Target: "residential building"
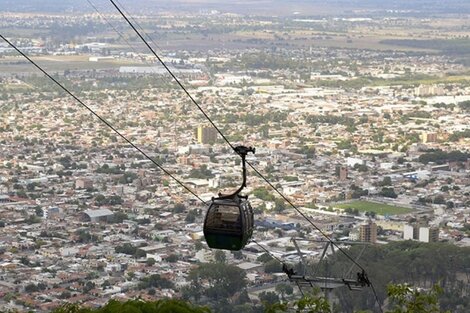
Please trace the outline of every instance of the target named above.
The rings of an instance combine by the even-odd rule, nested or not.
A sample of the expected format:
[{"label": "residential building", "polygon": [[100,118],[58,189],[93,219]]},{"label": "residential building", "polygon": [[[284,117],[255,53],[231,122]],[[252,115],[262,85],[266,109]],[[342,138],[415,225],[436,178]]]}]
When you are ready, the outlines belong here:
[{"label": "residential building", "polygon": [[367,242],[375,243],[377,240],[377,227],[376,223],[372,222],[371,220],[360,225],[359,230],[359,237],[360,241]]},{"label": "residential building", "polygon": [[196,130],[196,138],[198,142],[198,143],[205,144],[210,144],[215,143],[215,142],[217,138],[217,130],[212,127],[203,126],[199,126]]},{"label": "residential building", "polygon": [[439,239],[439,228],[435,227],[424,226],[422,225],[414,224],[412,225],[404,225],[403,232],[403,238],[406,240],[415,240],[423,242],[437,242]]},{"label": "residential building", "polygon": [[347,180],[348,176],[348,168],[343,166],[341,168],[340,166],[339,173],[339,179],[343,181],[346,180]]},{"label": "residential building", "polygon": [[437,242],[439,239],[439,229],[435,227],[420,227],[419,230],[419,241],[424,242],[428,242],[426,243],[433,242]]}]

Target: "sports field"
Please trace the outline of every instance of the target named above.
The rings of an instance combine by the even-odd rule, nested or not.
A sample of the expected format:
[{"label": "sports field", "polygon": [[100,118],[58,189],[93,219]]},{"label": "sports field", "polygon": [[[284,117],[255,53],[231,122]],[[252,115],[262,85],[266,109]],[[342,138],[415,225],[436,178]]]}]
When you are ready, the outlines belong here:
[{"label": "sports field", "polygon": [[409,213],[413,211],[413,209],[380,203],[365,201],[357,200],[359,201],[352,201],[352,202],[335,205],[336,208],[346,209],[347,208],[356,209],[361,212],[374,212],[379,215],[393,215]]}]

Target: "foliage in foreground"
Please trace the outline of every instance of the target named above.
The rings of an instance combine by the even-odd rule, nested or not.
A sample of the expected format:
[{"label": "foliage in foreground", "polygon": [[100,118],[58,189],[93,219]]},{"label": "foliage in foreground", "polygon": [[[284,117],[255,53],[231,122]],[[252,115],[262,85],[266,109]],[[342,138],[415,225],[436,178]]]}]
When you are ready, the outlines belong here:
[{"label": "foliage in foreground", "polygon": [[[389,301],[388,310],[383,311],[387,313],[451,313],[448,311],[441,311],[439,304],[439,296],[443,291],[438,285],[434,285],[430,290],[420,290],[412,287],[406,284],[388,285],[387,292]],[[319,292],[317,291],[300,299],[290,304],[275,304],[267,307],[264,313],[285,313],[289,312],[304,313],[329,313],[336,312],[329,304],[325,297],[319,296]],[[354,313],[370,313],[373,311],[357,311]]]},{"label": "foliage in foreground", "polygon": [[314,291],[310,294],[305,295],[300,299],[291,303],[278,303],[271,305],[266,305],[265,313],[271,313],[292,312],[293,309],[297,313],[332,313],[328,300],[324,297],[320,295],[320,290],[312,290]]},{"label": "foliage in foreground", "polygon": [[388,294],[392,303],[395,303],[395,308],[388,312],[391,313],[440,313],[441,311],[439,306],[438,297],[443,291],[438,285],[434,285],[430,291],[425,292],[414,289],[405,284],[403,285],[388,285]]},{"label": "foliage in foreground", "polygon": [[[467,313],[470,306],[470,285],[462,277],[466,277],[470,261],[470,247],[463,248],[447,243],[426,243],[410,241],[402,241],[367,247],[361,257],[362,265],[367,271],[376,289],[379,301],[383,307],[388,297],[387,290],[387,284],[409,284],[429,290],[437,283],[443,290],[439,297],[441,308],[456,313]],[[352,313],[359,310],[367,310],[374,307],[375,298],[370,287],[360,292],[344,292],[341,288],[333,293],[339,300],[339,306],[344,313]],[[319,273],[342,273],[350,267],[350,260],[340,253],[330,258],[328,264],[320,264]],[[350,256],[358,256],[362,248],[358,246],[354,246],[349,249]]]},{"label": "foliage in foreground", "polygon": [[[155,301],[131,300],[126,302],[122,302],[111,300],[108,304],[101,308],[93,309],[80,307],[78,304],[67,304],[60,308],[56,309],[53,313],[211,313],[210,309],[206,307],[196,306],[182,300],[168,299]],[[390,302],[389,309],[385,313],[445,313],[439,309],[438,297],[442,293],[442,289],[436,285],[428,291],[414,289],[408,285],[405,284],[401,285],[388,285],[388,294]],[[284,303],[266,304],[264,313],[281,313],[285,312],[308,313],[331,313],[333,311],[326,299],[320,295],[319,291],[316,291],[311,294],[291,303]]]},{"label": "foliage in foreground", "polygon": [[206,307],[195,306],[181,300],[169,299],[154,301],[133,300],[122,302],[112,300],[103,307],[95,309],[81,307],[76,304],[67,304],[53,311],[53,313],[210,313],[210,309]]}]

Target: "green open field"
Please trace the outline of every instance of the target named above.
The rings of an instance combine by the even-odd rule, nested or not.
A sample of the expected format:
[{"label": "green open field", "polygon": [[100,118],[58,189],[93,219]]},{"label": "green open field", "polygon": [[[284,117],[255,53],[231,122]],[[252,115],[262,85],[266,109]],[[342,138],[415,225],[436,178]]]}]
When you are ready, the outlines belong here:
[{"label": "green open field", "polygon": [[[74,55],[72,56],[46,56],[32,57],[32,59],[49,71],[79,70],[108,69],[117,69],[121,66],[126,65],[144,65],[141,63],[135,62],[131,60],[120,59],[106,60],[98,62],[92,62],[88,61],[89,55]],[[6,73],[8,72],[12,73],[35,72],[40,73],[30,63],[18,56],[7,56],[0,59],[0,72]]]},{"label": "green open field", "polygon": [[347,208],[357,209],[361,212],[375,212],[379,215],[392,215],[409,213],[413,211],[413,209],[402,207],[394,206],[386,204],[357,200],[359,201],[352,201],[352,202],[335,205],[336,208],[346,209]]}]

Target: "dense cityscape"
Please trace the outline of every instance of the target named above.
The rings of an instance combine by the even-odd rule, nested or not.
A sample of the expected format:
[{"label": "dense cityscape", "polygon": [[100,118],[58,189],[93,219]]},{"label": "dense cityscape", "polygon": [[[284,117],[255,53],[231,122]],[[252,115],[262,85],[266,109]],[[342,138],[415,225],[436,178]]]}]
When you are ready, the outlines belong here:
[{"label": "dense cityscape", "polygon": [[[211,8],[192,12],[169,11],[145,14],[130,10],[162,58],[230,142],[257,148],[247,160],[322,231],[317,230],[252,170],[248,170],[247,194],[255,213],[254,240],[241,251],[209,250],[202,231],[207,206],[171,178],[32,66],[5,42],[0,42],[0,310],[47,312],[69,302],[93,307],[105,305],[110,299],[135,299],[181,298],[212,306],[215,312],[257,312],[250,306],[294,298],[300,293],[273,256],[301,271],[305,258],[312,267],[326,256],[334,261],[334,252],[326,251],[324,233],[363,261],[354,244],[365,243],[364,253],[411,242],[441,245],[453,249],[442,273],[452,272],[452,287],[460,293],[460,302],[451,311],[464,313],[469,304],[470,190],[470,40],[469,11],[433,16],[361,10],[346,14],[305,15],[300,12],[269,16],[235,13]],[[240,159],[116,12],[98,5],[77,13],[0,11],[0,32],[41,65],[100,116],[207,203],[218,194],[235,190],[241,183]],[[330,297],[339,312],[350,312],[343,307],[374,310],[366,301],[342,298],[346,285]],[[408,278],[424,289],[445,279],[434,268],[428,279]],[[221,284],[207,272],[233,275]],[[334,278],[342,275],[317,265]],[[371,298],[370,291],[360,291],[362,299]],[[378,297],[385,302],[386,290],[381,290]],[[383,288],[388,282],[385,277],[378,284]],[[357,276],[354,268],[347,277]]]}]

